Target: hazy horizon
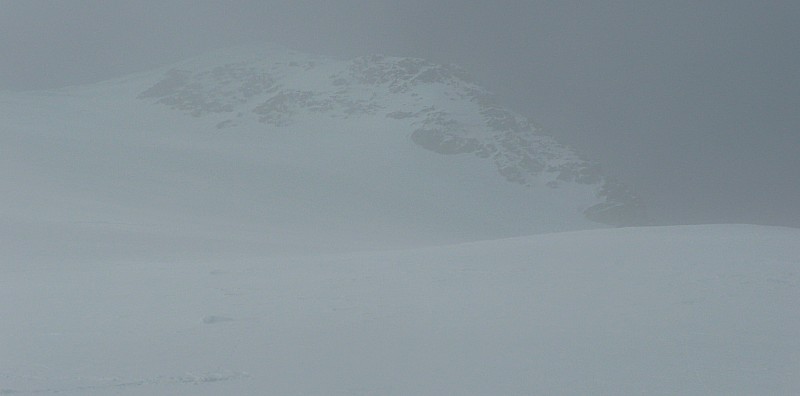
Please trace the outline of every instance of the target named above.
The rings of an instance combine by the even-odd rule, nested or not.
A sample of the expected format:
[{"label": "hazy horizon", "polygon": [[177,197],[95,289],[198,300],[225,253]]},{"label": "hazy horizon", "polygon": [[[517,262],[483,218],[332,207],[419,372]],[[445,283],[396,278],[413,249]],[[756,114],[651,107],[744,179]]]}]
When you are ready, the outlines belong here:
[{"label": "hazy horizon", "polygon": [[463,67],[510,108],[529,117],[556,138],[584,153],[641,194],[657,224],[748,223],[800,227],[798,206],[800,165],[800,72],[797,68],[800,4],[784,1],[759,4],[744,1],[680,2],[648,4],[632,1],[600,3],[511,1],[477,4],[455,2],[382,2],[346,1],[333,4],[309,1],[279,2],[244,1],[223,3],[186,1],[121,3],[76,0],[68,3],[0,1],[0,90],[45,89],[94,82],[156,67],[215,48],[255,42],[273,42],[303,51],[345,58],[374,53],[426,58],[439,63],[454,63]]}]

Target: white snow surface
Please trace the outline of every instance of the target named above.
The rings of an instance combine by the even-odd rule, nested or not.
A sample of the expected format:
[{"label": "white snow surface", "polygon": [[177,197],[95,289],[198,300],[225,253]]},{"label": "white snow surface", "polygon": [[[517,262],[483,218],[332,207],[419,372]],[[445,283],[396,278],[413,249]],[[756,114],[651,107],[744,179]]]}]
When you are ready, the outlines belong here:
[{"label": "white snow surface", "polygon": [[800,310],[800,230],[742,225],[607,229],[561,233],[405,250],[220,260],[68,263],[53,259],[28,268],[0,267],[0,394],[121,395],[345,395],[364,394],[387,395],[532,395],[796,395],[800,390]]},{"label": "white snow surface", "polygon": [[493,105],[488,95],[455,68],[407,58],[371,57],[340,61],[273,48],[260,51],[230,50],[114,81],[47,92],[0,94],[0,395],[800,395],[800,229],[738,225],[603,229],[584,215],[589,207],[611,208],[628,198],[623,190],[604,189],[606,179],[571,150],[542,135],[523,118]]}]

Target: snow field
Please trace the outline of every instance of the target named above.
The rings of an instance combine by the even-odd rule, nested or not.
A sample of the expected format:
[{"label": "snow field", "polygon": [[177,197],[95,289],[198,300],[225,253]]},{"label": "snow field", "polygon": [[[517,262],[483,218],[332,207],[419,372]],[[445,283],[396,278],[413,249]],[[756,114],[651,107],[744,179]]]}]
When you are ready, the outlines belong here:
[{"label": "snow field", "polygon": [[800,263],[800,230],[767,227],[719,226],[636,228],[571,232],[410,250],[175,263],[133,262],[43,270],[0,270],[0,308],[5,324],[1,328],[0,389],[9,394],[343,394],[506,394],[791,395],[800,390],[800,367],[798,267]]}]

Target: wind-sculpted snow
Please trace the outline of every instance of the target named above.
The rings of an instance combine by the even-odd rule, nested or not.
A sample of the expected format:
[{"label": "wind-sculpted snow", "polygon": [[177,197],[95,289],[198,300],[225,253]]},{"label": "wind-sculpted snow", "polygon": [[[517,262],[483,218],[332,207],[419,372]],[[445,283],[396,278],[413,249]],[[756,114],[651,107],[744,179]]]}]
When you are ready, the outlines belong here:
[{"label": "wind-sculpted snow", "polygon": [[[645,220],[644,207],[637,196],[619,183],[609,181],[602,173],[598,164],[583,159],[571,149],[542,134],[529,120],[497,105],[492,95],[472,81],[466,72],[454,66],[438,65],[422,59],[389,57],[376,55],[342,61],[285,53],[263,59],[229,63],[206,69],[185,70],[176,68],[166,72],[161,80],[142,92],[139,97],[197,117],[217,115],[213,122],[219,130],[257,123],[264,124],[265,133],[273,128],[292,127],[311,117],[321,116],[328,119],[330,129],[373,128],[377,121],[386,126],[376,133],[403,134],[421,148],[443,155],[471,155],[494,164],[497,173],[508,181],[534,189],[555,189],[570,183],[594,186],[595,203],[584,211],[589,220],[616,225],[638,224]],[[334,126],[345,121],[350,122],[343,128]]]},{"label": "wind-sculpted snow", "polygon": [[[410,395],[746,395],[795,396],[800,394],[800,315],[800,230],[757,226],[710,225],[689,227],[625,228],[549,234],[418,249],[326,255],[297,255],[243,259],[236,253],[216,259],[65,264],[61,259],[27,261],[28,268],[12,271],[0,265],[0,341],[0,394],[19,395]],[[44,243],[56,242],[43,233]]]}]

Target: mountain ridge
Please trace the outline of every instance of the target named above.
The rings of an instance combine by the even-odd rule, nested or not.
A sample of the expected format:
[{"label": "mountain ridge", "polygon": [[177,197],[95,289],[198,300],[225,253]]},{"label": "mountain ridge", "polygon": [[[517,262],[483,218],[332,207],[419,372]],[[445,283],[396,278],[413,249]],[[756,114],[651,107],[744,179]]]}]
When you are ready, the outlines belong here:
[{"label": "mountain ridge", "polygon": [[[635,195],[603,174],[597,164],[582,159],[575,151],[542,134],[528,120],[496,104],[491,94],[470,80],[461,69],[412,58],[365,56],[349,62],[279,49],[244,50],[240,48],[209,54],[154,70],[99,83],[46,92],[0,94],[5,127],[0,142],[7,152],[0,160],[6,172],[0,173],[0,186],[9,192],[0,209],[0,220],[16,225],[27,220],[31,228],[47,233],[52,221],[57,221],[66,241],[78,234],[92,239],[106,231],[118,243],[138,243],[160,249],[157,235],[178,235],[188,242],[178,250],[188,252],[210,239],[232,241],[226,248],[263,251],[254,246],[338,246],[346,250],[421,246],[599,227],[597,220],[615,225],[640,224],[645,209]],[[152,224],[124,231],[103,224]]]},{"label": "mountain ridge", "polygon": [[[246,62],[230,63],[199,71],[171,68],[165,74],[163,79],[138,95],[139,99],[151,99],[162,105],[199,117],[213,113],[237,113],[237,117],[223,120],[215,125],[220,129],[235,126],[243,116],[256,114],[259,122],[278,127],[288,126],[303,111],[315,113],[327,112],[332,119],[383,113],[386,118],[398,120],[412,119],[411,140],[422,148],[444,155],[471,154],[494,161],[500,175],[511,182],[532,186],[534,179],[542,173],[556,174],[544,184],[552,189],[564,182],[602,185],[597,195],[603,201],[586,210],[585,214],[590,220],[611,225],[641,225],[647,221],[641,199],[619,182],[605,177],[597,163],[588,161],[534,127],[529,120],[496,104],[493,95],[473,82],[467,72],[453,65],[440,65],[418,58],[377,55],[361,56],[349,61],[334,61],[303,55],[300,59],[270,63]],[[450,101],[465,100],[476,106],[472,114],[458,114],[444,106],[424,102],[418,90],[430,89],[434,84],[439,88],[438,94]],[[319,72],[320,65],[327,78],[318,79],[315,91],[292,85],[297,77]],[[405,104],[393,108],[386,103],[385,93],[410,95],[406,99],[418,106]]]}]

